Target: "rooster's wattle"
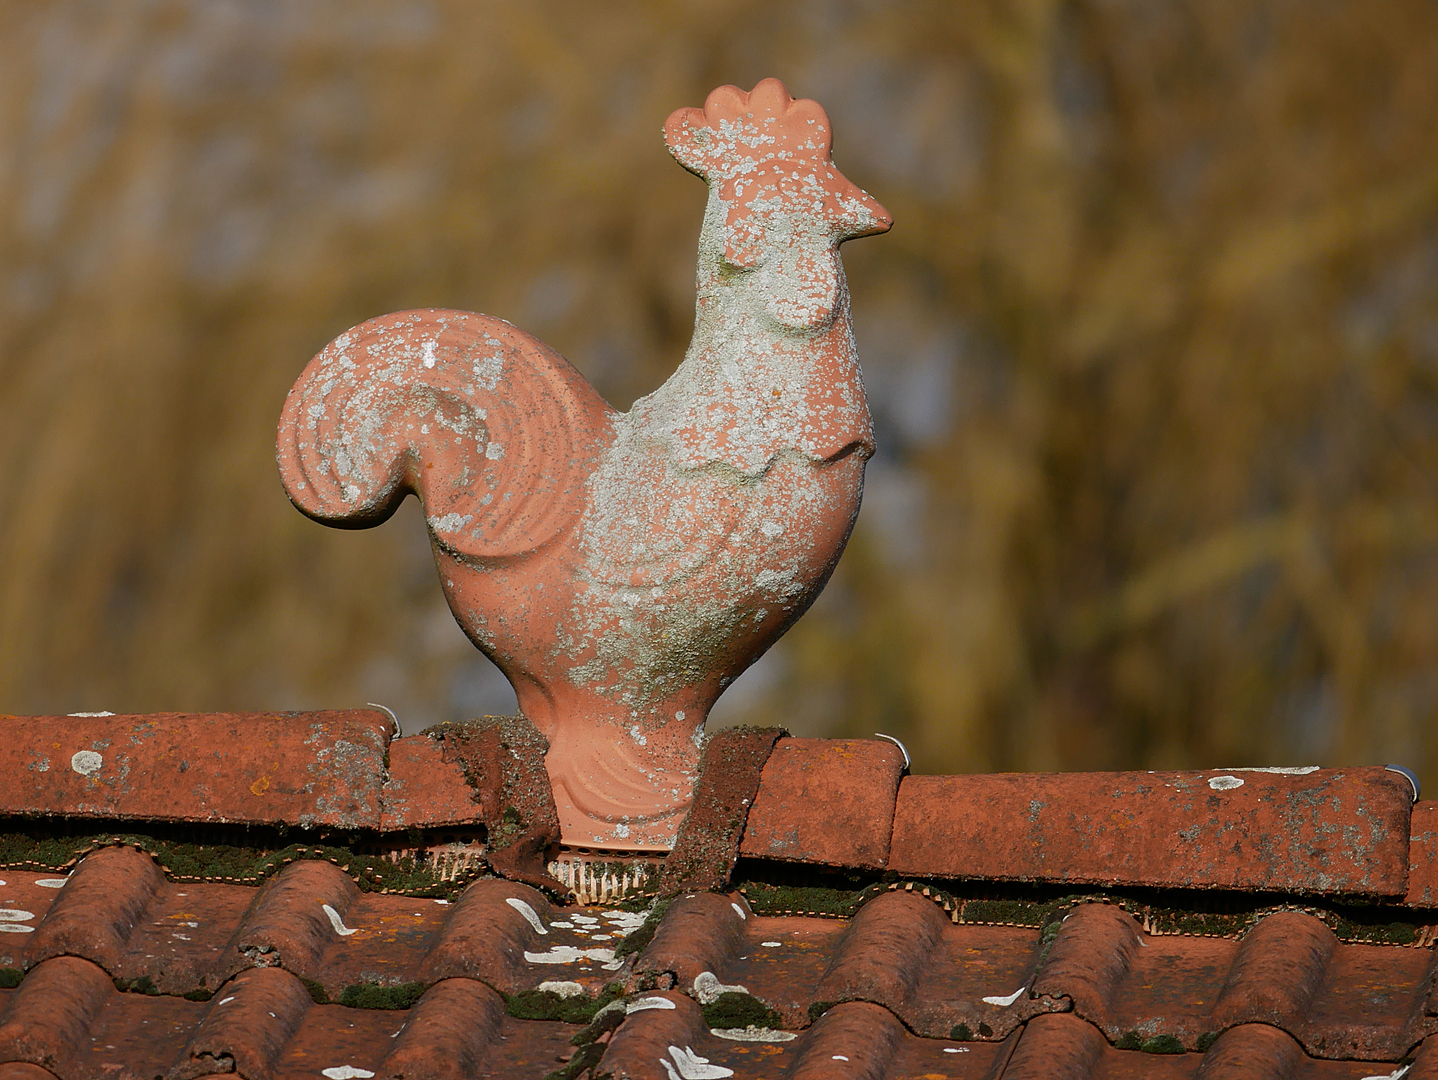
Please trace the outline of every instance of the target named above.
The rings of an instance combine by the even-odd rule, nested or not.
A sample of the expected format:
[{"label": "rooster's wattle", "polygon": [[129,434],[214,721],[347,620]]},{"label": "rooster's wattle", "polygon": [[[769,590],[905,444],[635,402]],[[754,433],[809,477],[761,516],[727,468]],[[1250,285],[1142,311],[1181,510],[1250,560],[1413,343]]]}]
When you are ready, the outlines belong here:
[{"label": "rooster's wattle", "polygon": [[412,491],[422,500],[445,595],[459,624],[514,684],[520,708],[551,742],[546,761],[566,843],[615,849],[666,849],[691,798],[706,714],[720,693],[803,613],[827,581],[844,547],[859,508],[865,463],[873,451],[871,424],[855,350],[839,243],[888,229],[891,217],[832,165],[830,121],[817,102],[791,99],[781,82],[767,78],[747,94],[729,85],[711,92],[703,109],[680,109],[664,125],[672,156],[710,184],[699,248],[696,328],[685,359],[664,386],[619,414],[554,350],[500,318],[434,308],[382,316],[343,333],[310,362],[287,397],[279,428],[278,457],[285,490],[301,511],[326,524],[356,528],[380,523]]}]

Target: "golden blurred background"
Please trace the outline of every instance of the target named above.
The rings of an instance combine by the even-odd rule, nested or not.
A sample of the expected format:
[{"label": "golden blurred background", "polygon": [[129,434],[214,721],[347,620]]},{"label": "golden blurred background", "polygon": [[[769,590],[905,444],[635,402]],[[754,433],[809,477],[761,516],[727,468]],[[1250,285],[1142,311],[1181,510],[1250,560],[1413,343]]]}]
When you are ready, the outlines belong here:
[{"label": "golden blurred background", "polygon": [[692,329],[694,251],[705,192],[662,148],[663,118],[717,86],[775,75],[831,112],[840,167],[895,213],[894,232],[845,247],[858,337],[880,441],[857,530],[832,584],[804,620],[720,701],[714,722],[779,722],[799,734],[899,736],[922,772],[1403,762],[1438,790],[1438,12],[1430,0],[958,0],[669,3],[69,0],[0,6],[0,711],[206,710],[390,705],[407,727],[513,708],[507,684],[455,628],[442,599],[414,502],[379,530],[339,533],[309,522],[286,503],[273,464],[273,430],[286,389],[310,356],[351,323],[405,306],[450,306],[504,316],[561,350],[621,409],[674,368]]}]

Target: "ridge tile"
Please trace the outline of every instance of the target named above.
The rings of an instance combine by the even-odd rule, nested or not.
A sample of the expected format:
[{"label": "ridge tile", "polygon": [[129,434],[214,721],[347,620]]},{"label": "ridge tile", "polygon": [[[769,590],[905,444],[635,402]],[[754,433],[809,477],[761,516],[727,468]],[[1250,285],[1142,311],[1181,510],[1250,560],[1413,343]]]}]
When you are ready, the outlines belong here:
[{"label": "ridge tile", "polygon": [[0,722],[8,737],[0,743],[0,815],[46,815],[131,821],[297,825],[302,827],[379,828],[381,818],[380,795],[393,722],[377,710],[294,713],[172,713],[132,715],[2,716]]},{"label": "ridge tile", "polygon": [[881,869],[887,861],[895,798],[905,766],[903,752],[893,743],[877,740],[787,738],[777,741],[762,771],[759,786],[740,846],[740,856],[871,869]]},{"label": "ridge tile", "polygon": [[1411,786],[1405,777],[1378,767],[1334,769],[931,776],[907,776],[899,786],[888,868],[901,874],[924,877],[1182,888],[1212,888],[1401,899],[1408,893]]}]

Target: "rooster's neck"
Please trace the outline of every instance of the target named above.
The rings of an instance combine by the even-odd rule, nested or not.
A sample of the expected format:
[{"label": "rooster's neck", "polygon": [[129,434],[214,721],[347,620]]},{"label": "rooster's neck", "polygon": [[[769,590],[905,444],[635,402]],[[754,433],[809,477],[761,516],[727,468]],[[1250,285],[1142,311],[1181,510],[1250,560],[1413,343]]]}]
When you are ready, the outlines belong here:
[{"label": "rooster's neck", "polygon": [[[765,242],[772,242],[752,269],[737,269],[725,260],[727,203],[711,194],[699,243],[695,332],[683,362],[660,390],[637,402],[628,422],[635,434],[667,436],[675,462],[693,468],[720,461],[750,476],[764,471],[777,455],[789,449],[818,462],[855,448],[872,454],[872,432],[852,334],[847,287],[836,249],[821,238],[806,236],[800,227],[772,231]],[[810,325],[786,325],[780,317],[804,312],[815,296],[822,297],[823,318]]]}]

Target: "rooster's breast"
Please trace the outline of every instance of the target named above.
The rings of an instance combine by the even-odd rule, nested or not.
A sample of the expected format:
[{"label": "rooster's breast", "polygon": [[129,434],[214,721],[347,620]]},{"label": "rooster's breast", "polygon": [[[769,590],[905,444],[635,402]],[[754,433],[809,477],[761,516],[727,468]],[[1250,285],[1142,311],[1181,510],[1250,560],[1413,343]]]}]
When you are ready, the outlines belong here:
[{"label": "rooster's breast", "polygon": [[574,643],[597,660],[627,658],[633,665],[630,682],[636,692],[672,693],[679,684],[730,678],[802,614],[827,579],[846,542],[859,506],[865,457],[855,452],[825,463],[793,451],[780,454],[760,477],[743,476],[721,466],[686,470],[668,455],[620,441],[590,482],[590,507],[582,521],[580,578],[570,619],[583,632]]}]

